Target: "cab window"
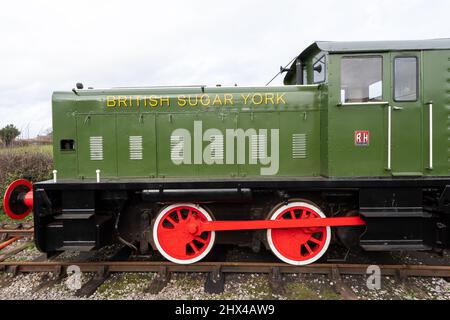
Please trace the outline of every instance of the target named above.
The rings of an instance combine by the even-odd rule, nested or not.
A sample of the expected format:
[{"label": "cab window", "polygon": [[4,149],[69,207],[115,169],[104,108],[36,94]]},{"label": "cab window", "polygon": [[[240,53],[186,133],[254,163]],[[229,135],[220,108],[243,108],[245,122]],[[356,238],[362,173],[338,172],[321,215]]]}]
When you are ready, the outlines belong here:
[{"label": "cab window", "polygon": [[341,61],[341,103],[372,102],[382,101],[382,56],[368,56],[360,57],[343,57]]},{"label": "cab window", "polygon": [[416,57],[398,57],[394,59],[394,101],[417,101],[418,77],[418,63]]}]

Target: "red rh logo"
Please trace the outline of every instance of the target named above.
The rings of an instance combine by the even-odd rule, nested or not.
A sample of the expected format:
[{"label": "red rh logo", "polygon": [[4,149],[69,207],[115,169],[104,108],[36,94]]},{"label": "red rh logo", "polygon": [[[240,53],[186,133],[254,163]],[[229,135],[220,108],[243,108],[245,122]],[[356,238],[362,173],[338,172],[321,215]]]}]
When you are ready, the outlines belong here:
[{"label": "red rh logo", "polygon": [[355,145],[360,146],[369,146],[370,132],[366,130],[358,130],[356,131],[355,132],[355,138],[354,136],[355,141]]}]

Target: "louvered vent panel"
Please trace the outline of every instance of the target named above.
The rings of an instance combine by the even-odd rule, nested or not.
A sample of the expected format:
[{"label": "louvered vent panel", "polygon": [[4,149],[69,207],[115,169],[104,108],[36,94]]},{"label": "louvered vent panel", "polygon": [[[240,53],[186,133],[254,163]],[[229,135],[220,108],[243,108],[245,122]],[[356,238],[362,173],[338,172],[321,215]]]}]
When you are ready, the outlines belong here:
[{"label": "louvered vent panel", "polygon": [[142,160],[143,158],[143,151],[142,136],[130,136],[129,139],[129,156],[130,160]]},{"label": "louvered vent panel", "polygon": [[295,159],[305,159],[307,156],[306,143],[307,145],[307,138],[306,134],[293,134],[292,137],[292,158]]},{"label": "louvered vent panel", "polygon": [[96,161],[100,161],[103,160],[103,137],[101,136],[91,136],[90,139],[90,160]]}]

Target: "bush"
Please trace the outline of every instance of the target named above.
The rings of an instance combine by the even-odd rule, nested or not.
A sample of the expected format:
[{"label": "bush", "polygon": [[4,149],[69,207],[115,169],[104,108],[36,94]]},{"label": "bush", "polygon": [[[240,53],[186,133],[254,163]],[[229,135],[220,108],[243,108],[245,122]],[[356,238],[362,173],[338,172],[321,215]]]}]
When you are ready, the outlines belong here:
[{"label": "bush", "polygon": [[[26,151],[20,152],[14,152],[12,148],[11,152],[7,151],[0,152],[0,193],[2,200],[5,191],[8,185],[15,180],[22,178],[35,182],[51,179],[53,167],[53,162],[52,155],[47,152]],[[3,200],[0,203],[0,212],[3,221],[4,216],[3,205]]]}]

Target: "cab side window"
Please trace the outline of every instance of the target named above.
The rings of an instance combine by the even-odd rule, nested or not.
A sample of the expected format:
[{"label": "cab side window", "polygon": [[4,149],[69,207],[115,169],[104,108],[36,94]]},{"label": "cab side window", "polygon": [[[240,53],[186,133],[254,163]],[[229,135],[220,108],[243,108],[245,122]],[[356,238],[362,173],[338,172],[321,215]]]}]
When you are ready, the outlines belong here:
[{"label": "cab side window", "polygon": [[341,103],[373,102],[382,101],[382,56],[356,56],[354,57],[343,57],[341,61]]},{"label": "cab side window", "polygon": [[416,57],[398,57],[394,59],[394,101],[417,101],[418,95],[417,93],[418,89],[418,62]]}]

